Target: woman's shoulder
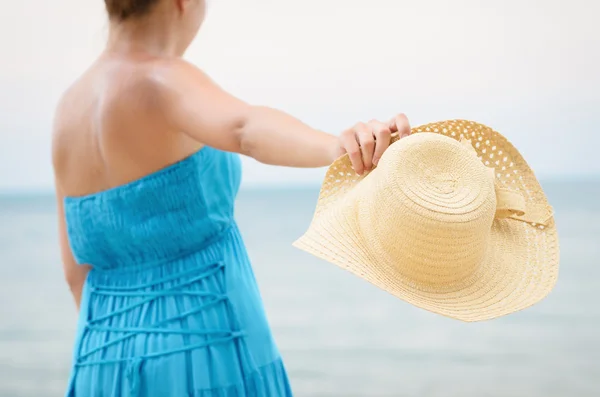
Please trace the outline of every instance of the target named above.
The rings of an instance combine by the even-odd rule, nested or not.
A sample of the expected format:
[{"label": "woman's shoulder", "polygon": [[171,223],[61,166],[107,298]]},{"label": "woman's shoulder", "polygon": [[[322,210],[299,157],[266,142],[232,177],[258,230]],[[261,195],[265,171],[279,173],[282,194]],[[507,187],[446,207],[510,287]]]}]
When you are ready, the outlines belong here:
[{"label": "woman's shoulder", "polygon": [[73,103],[80,103],[82,98],[85,99],[95,95],[105,98],[115,97],[124,98],[123,102],[128,101],[127,95],[142,96],[139,94],[160,94],[164,91],[200,79],[210,79],[200,68],[181,58],[175,57],[146,57],[118,59],[111,58],[98,60],[86,70],[74,79],[70,85],[63,92],[58,101],[55,116],[60,120],[61,115],[71,113]]},{"label": "woman's shoulder", "polygon": [[[123,163],[135,162],[133,158],[142,161],[155,146],[172,147],[180,147],[178,135],[173,134],[163,108],[167,101],[164,85],[173,84],[164,80],[170,71],[179,67],[183,62],[179,60],[151,59],[109,59],[99,60],[74,80],[59,97],[54,111],[51,144],[51,155],[56,178],[68,185],[87,185],[81,181],[91,181],[90,175],[104,175],[106,168],[114,164],[117,157],[119,166],[117,174],[127,173]],[[171,154],[167,149],[162,155],[149,157],[161,159]],[[134,153],[141,153],[142,160],[138,159]],[[130,157],[132,161],[121,160]],[[74,180],[78,183],[68,183]]]}]

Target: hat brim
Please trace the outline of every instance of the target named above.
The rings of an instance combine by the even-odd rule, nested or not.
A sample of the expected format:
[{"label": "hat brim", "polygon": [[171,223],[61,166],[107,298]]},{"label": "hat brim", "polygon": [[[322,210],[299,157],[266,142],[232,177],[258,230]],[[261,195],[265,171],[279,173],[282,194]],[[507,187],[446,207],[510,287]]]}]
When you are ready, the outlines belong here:
[{"label": "hat brim", "polygon": [[334,264],[366,280],[376,286],[413,305],[438,314],[468,322],[488,320],[522,310],[533,305],[546,297],[555,285],[558,274],[558,253],[552,249],[557,246],[555,225],[537,231],[525,223],[512,220],[496,220],[491,232],[489,249],[476,274],[467,284],[441,292],[429,291],[422,289],[393,270],[393,264],[386,263],[369,251],[364,239],[356,233],[359,229],[355,219],[340,208],[334,206],[331,216],[327,217],[329,224],[315,225],[292,245]]},{"label": "hat brim", "polygon": [[[357,205],[358,201],[351,189],[334,205],[329,205],[315,217],[308,231],[292,244],[296,247],[334,264],[362,278],[397,297],[420,308],[448,317],[468,322],[488,320],[519,311],[534,305],[548,295],[557,281],[559,264],[558,239],[554,220],[543,226],[512,219],[495,219],[490,232],[488,249],[475,274],[463,282],[447,288],[432,288],[414,283],[396,269],[403,264],[387,263],[386,257],[370,250],[366,238],[360,234],[361,227],[358,223]],[[359,183],[369,183],[369,177]]]}]

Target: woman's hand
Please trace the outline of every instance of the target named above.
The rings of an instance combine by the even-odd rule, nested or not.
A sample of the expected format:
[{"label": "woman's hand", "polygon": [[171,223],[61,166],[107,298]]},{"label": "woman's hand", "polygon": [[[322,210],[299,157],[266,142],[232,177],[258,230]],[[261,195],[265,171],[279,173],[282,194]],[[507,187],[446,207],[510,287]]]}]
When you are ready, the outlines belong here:
[{"label": "woman's hand", "polygon": [[366,123],[359,123],[342,133],[338,140],[337,155],[340,156],[346,153],[349,155],[353,168],[357,174],[361,175],[366,171],[370,171],[378,162],[383,154],[390,144],[390,138],[392,133],[398,133],[401,139],[411,134],[410,125],[407,117],[403,114],[399,114],[386,123],[375,120]]}]

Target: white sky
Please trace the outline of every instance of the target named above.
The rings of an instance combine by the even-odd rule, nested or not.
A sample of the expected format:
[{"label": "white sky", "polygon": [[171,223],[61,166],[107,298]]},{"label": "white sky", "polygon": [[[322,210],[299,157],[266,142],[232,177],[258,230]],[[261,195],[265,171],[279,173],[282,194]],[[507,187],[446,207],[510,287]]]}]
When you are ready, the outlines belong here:
[{"label": "white sky", "polygon": [[[209,12],[205,26],[187,56],[227,89],[247,101],[280,108],[319,128],[335,133],[361,120],[389,117],[401,111],[406,113],[414,125],[450,118],[466,118],[482,122],[505,134],[521,151],[540,177],[573,177],[600,174],[600,129],[597,123],[600,110],[600,1],[594,0],[451,0],[209,0]],[[108,30],[102,0],[24,0],[5,2],[0,12],[0,190],[20,189],[49,189],[53,186],[49,152],[51,120],[55,104],[62,91],[80,74],[101,50]],[[324,170],[298,170],[263,166],[247,158],[245,165],[244,184],[268,184],[319,183]]]}]

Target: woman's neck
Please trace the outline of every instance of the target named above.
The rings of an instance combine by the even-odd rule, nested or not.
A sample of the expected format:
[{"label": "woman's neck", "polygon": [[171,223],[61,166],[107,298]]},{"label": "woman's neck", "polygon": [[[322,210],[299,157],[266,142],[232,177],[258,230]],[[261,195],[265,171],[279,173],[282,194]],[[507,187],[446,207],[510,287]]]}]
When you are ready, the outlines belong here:
[{"label": "woman's neck", "polygon": [[188,45],[182,45],[180,36],[175,26],[167,21],[159,21],[155,18],[121,22],[111,22],[109,30],[109,35],[106,47],[106,51],[112,53],[145,53],[152,56],[161,57],[178,57],[182,56]]}]

